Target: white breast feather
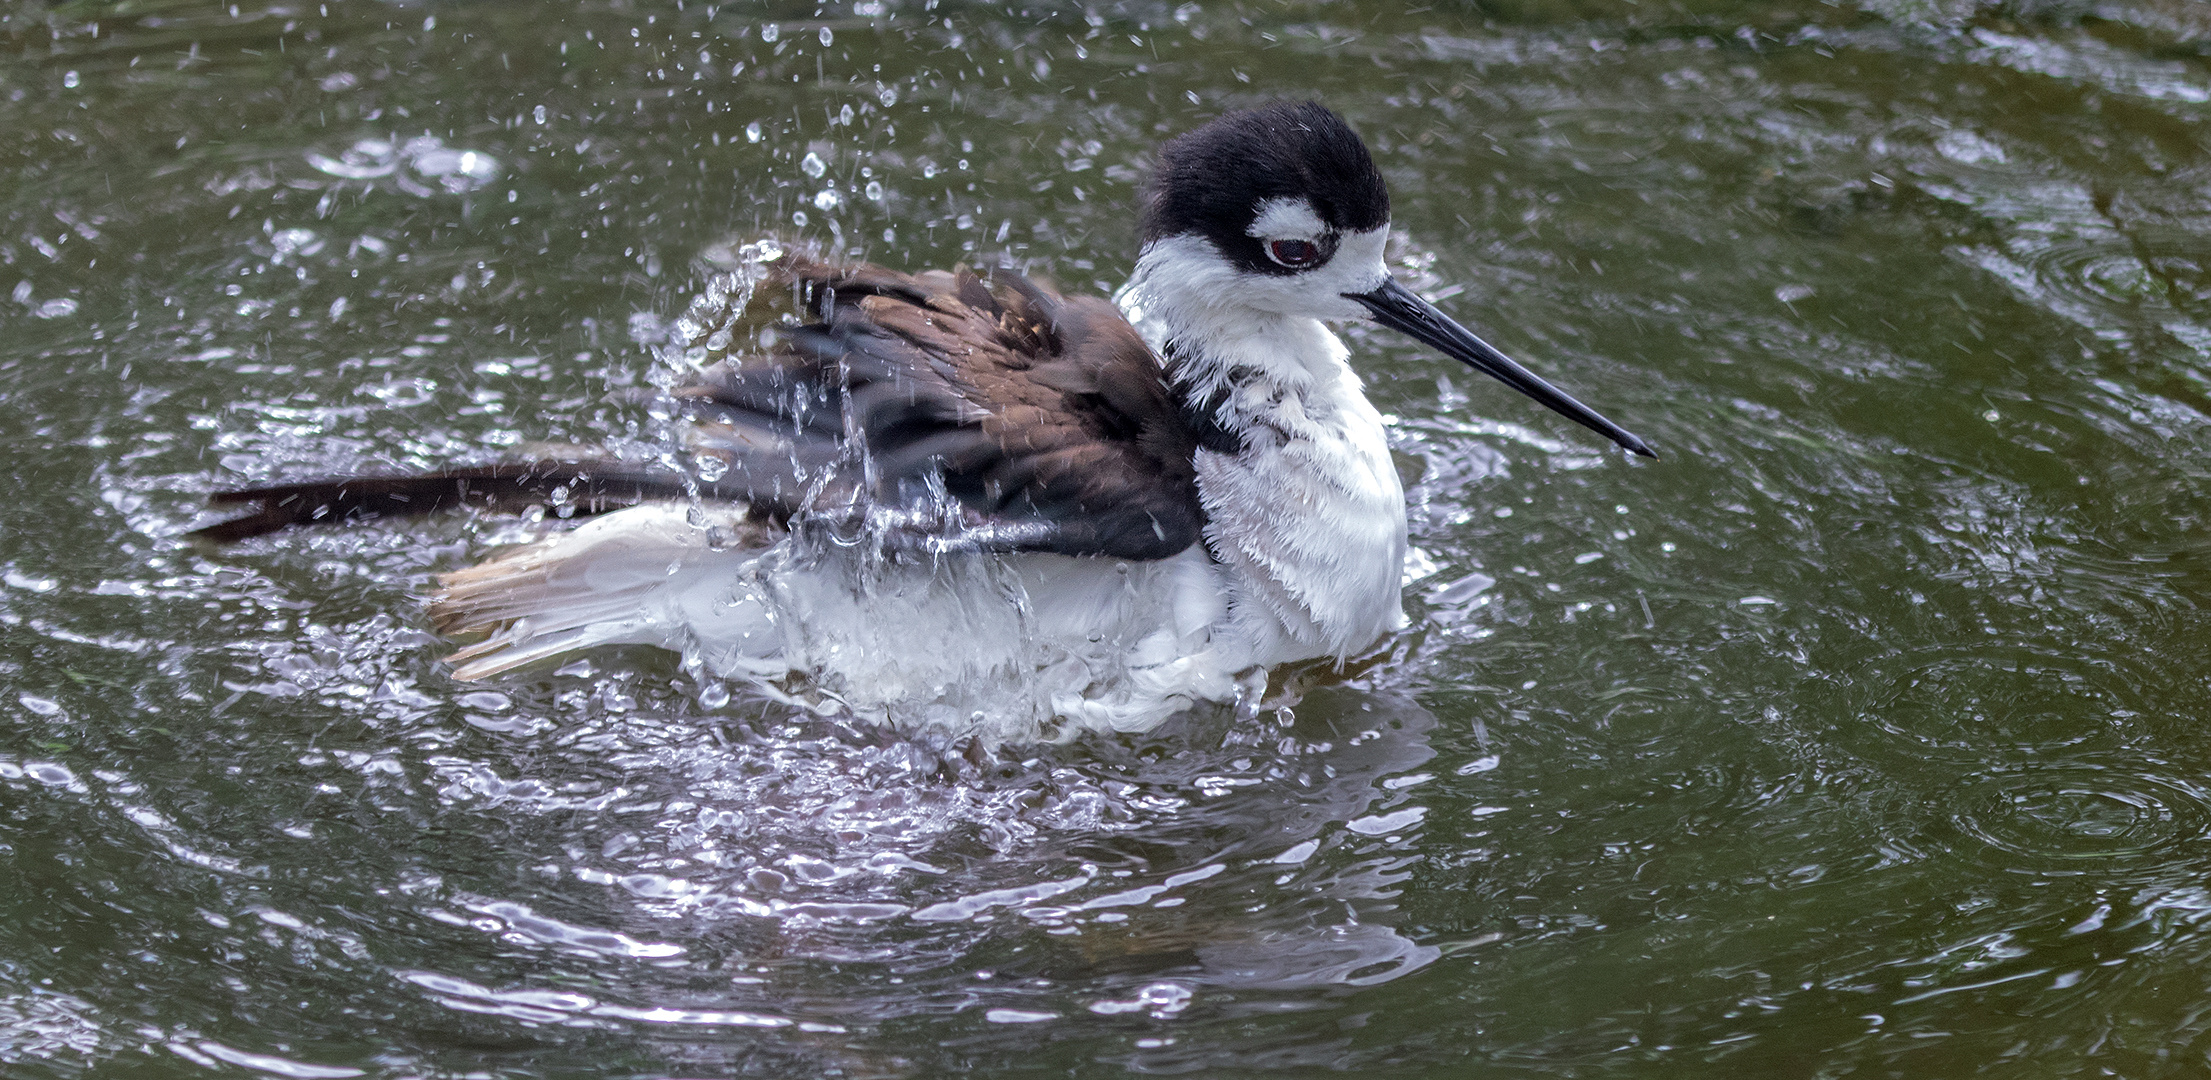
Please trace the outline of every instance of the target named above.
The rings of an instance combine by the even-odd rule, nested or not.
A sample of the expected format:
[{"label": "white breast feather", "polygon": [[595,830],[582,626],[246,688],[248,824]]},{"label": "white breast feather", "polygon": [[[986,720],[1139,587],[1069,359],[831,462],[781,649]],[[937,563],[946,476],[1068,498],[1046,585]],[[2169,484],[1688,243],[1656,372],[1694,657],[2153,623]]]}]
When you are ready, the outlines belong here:
[{"label": "white breast feather", "polygon": [[[1215,419],[1247,443],[1241,454],[1200,451],[1197,464],[1210,548],[1227,567],[1235,595],[1234,636],[1252,642],[1262,664],[1355,652],[1403,625],[1400,585],[1406,542],[1404,498],[1379,415],[1367,400],[1341,341],[1315,318],[1277,313],[1278,297],[1259,307],[1230,302],[1251,279],[1231,273],[1204,240],[1179,236],[1148,247],[1120,301],[1141,333],[1162,353],[1173,338],[1182,377],[1195,384],[1199,397],[1224,388],[1229,392]],[[1357,264],[1339,276],[1364,281],[1368,259],[1378,263],[1382,230],[1346,238],[1345,251]]]}]

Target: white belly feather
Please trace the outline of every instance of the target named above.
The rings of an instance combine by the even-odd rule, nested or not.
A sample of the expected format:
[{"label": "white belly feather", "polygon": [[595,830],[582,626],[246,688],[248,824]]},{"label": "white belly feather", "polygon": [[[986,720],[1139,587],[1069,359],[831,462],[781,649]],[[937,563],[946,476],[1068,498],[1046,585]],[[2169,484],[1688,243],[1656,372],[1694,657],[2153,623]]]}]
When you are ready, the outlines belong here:
[{"label": "white belly feather", "polygon": [[[847,549],[814,550],[798,541],[742,526],[740,513],[717,510],[702,528],[695,511],[678,504],[653,504],[620,511],[451,576],[435,608],[444,618],[490,613],[513,621],[508,630],[462,652],[458,676],[475,679],[579,648],[608,644],[643,644],[679,651],[694,671],[748,682],[778,697],[913,729],[932,727],[994,740],[1036,738],[1063,722],[1103,730],[1142,730],[1201,701],[1230,700],[1251,660],[1243,650],[1215,651],[1212,639],[1228,618],[1221,569],[1197,546],[1172,559],[1145,563],[1049,555],[963,555],[885,560]],[[709,546],[712,527],[740,538],[736,546]]]}]

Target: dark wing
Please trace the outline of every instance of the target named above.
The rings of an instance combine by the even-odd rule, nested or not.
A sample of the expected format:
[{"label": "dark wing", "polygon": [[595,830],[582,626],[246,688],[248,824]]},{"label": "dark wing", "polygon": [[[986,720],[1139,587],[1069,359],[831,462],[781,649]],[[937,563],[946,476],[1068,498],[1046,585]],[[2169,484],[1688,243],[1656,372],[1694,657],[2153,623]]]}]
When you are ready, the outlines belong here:
[{"label": "dark wing", "polygon": [[1193,461],[1196,447],[1155,356],[1110,303],[1096,298],[1066,299],[1011,271],[910,276],[867,265],[840,267],[797,261],[778,272],[816,322],[793,329],[777,352],[718,364],[677,393],[694,405],[703,444],[728,450],[731,468],[723,483],[742,476],[750,490],[807,489],[788,509],[798,518],[867,518],[946,548],[1040,551],[1150,559],[1169,557],[1199,540],[1203,525]]},{"label": "dark wing", "polygon": [[257,513],[194,534],[224,541],[304,522],[433,510],[465,502],[501,506],[548,502],[557,490],[579,513],[686,495],[741,502],[794,526],[868,532],[885,545],[940,550],[1042,551],[1139,559],[1166,558],[1198,542],[1204,523],[1194,472],[1195,440],[1153,354],[1109,302],[1091,298],[1066,299],[1008,270],[985,279],[965,270],[909,276],[869,265],[834,266],[794,258],[773,267],[764,286],[789,287],[812,322],[786,330],[780,348],[716,364],[676,394],[693,408],[693,448],[722,457],[728,470],[707,482],[622,463],[545,461],[452,470],[423,476],[354,478],[219,494],[218,502],[260,502]]},{"label": "dark wing", "polygon": [[570,505],[576,513],[593,514],[654,499],[682,498],[690,494],[681,475],[622,462],[548,459],[456,468],[421,474],[357,476],[297,482],[215,493],[210,501],[218,505],[259,504],[252,513],[192,531],[192,537],[225,543],[273,532],[295,524],[332,524],[369,517],[422,515],[462,506],[508,509],[550,505]]}]

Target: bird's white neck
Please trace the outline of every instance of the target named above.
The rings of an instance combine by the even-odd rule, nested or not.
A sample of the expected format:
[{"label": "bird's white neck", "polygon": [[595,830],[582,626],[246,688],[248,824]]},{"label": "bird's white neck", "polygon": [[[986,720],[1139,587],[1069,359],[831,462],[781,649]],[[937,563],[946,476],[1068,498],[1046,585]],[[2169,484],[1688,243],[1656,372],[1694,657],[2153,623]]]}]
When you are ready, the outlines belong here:
[{"label": "bird's white neck", "polygon": [[1196,462],[1211,551],[1232,574],[1231,619],[1238,637],[1252,642],[1259,664],[1356,653],[1403,624],[1399,592],[1407,537],[1404,498],[1379,415],[1368,401],[1340,340],[1317,319],[1249,302],[1249,279],[1228,278],[1211,252],[1186,250],[1206,241],[1180,236],[1146,246],[1130,282],[1117,297],[1126,315],[1170,366],[1178,391],[1242,446],[1233,452],[1201,448]]},{"label": "bird's white neck", "polygon": [[1294,304],[1278,302],[1247,275],[1238,275],[1213,254],[1207,240],[1181,235],[1145,245],[1131,278],[1115,298],[1130,321],[1161,356],[1170,360],[1181,385],[1202,398],[1211,397],[1230,381],[1259,377],[1292,393],[1336,383],[1346,371],[1342,347],[1328,348],[1335,338],[1318,319],[1298,314]]}]

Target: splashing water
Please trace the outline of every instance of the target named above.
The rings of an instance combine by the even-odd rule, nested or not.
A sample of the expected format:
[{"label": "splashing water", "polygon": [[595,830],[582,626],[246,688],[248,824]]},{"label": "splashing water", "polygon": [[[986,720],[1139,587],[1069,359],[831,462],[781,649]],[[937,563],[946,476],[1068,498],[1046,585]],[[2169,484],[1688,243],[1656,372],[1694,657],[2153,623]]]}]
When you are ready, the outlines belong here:
[{"label": "splashing water", "polygon": [[[0,1072],[39,1080],[149,1069],[301,1075],[1591,1075],[1973,1075],[2023,1060],[2048,1073],[2189,1074],[2210,1035],[2188,992],[2211,951],[2204,512],[2211,428],[2204,5],[2178,0],[1939,0],[1601,5],[1542,0],[1463,11],[1159,7],[1005,13],[871,1],[812,14],[652,0],[541,19],[500,7],[172,5],[1,15],[0,380],[14,465],[0,515]],[[994,751],[882,732],[690,673],[678,657],[616,649],[486,686],[453,684],[416,608],[434,576],[547,526],[494,516],[305,533],[217,553],[178,543],[211,488],[276,477],[427,467],[585,443],[707,475],[653,398],[672,373],[760,345],[694,300],[739,293],[745,257],[712,238],[766,233],[907,269],[1010,260],[1072,292],[1107,293],[1126,276],[1143,163],[1161,138],[1232,106],[1309,94],[1353,117],[1391,179],[1399,274],[1503,348],[1662,442],[1663,467],[1620,467],[1485,386],[1439,384],[1432,359],[1382,336],[1346,335],[1413,484],[1415,630],[1373,669],[1290,707],[1200,711],[1154,733]]]}]

